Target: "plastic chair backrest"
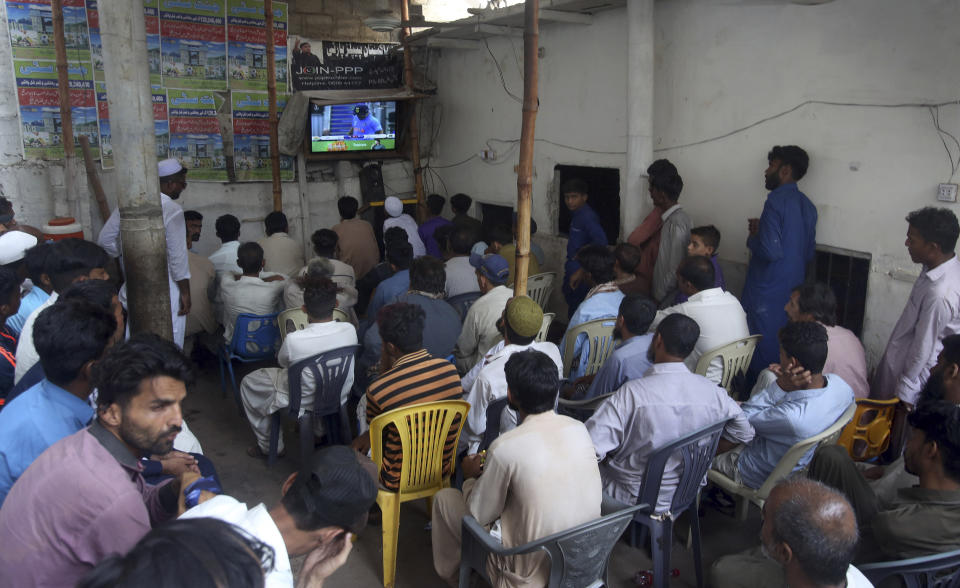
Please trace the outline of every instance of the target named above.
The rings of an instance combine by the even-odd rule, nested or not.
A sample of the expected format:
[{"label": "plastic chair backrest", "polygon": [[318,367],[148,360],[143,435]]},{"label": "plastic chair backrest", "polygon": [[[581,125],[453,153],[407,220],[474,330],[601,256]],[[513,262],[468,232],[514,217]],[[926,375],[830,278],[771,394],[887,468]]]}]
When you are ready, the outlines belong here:
[{"label": "plastic chair backrest", "polygon": [[880,455],[886,450],[889,443],[893,419],[899,400],[895,398],[888,400],[858,399],[856,403],[856,411],[851,421],[842,431],[837,444],[845,447],[854,461],[864,461]]},{"label": "plastic chair backrest", "polygon": [[892,576],[898,576],[906,588],[957,588],[960,584],[960,550],[902,560],[858,565],[858,569],[876,586],[880,586],[882,581]]},{"label": "plastic chair backrest", "polygon": [[527,295],[539,304],[541,309],[545,309],[553,289],[556,276],[556,272],[546,272],[529,276],[527,282]]},{"label": "plastic chair backrest", "polygon": [[478,450],[486,450],[499,435],[500,431],[501,416],[508,403],[507,397],[503,397],[492,402],[488,406],[486,412],[486,427],[480,444]]},{"label": "plastic chair backrest", "polygon": [[549,330],[549,328],[555,317],[555,313],[544,313],[543,318],[542,325],[535,338],[535,341],[540,342],[546,341]]},{"label": "plastic chair backrest", "polygon": [[735,375],[741,372],[746,372],[751,360],[758,342],[762,335],[752,335],[706,352],[699,359],[695,370],[696,374],[705,376],[709,366],[714,358],[720,357],[723,363],[723,369],[720,386],[731,392],[731,383]]},{"label": "plastic chair backrest", "polygon": [[715,455],[720,437],[728,420],[724,420],[707,426],[684,436],[654,451],[648,459],[643,478],[643,482],[638,494],[638,504],[650,504],[652,510],[656,510],[663,474],[670,457],[680,458],[682,470],[671,503],[669,512],[675,515],[680,514],[692,505],[696,499],[703,481]]},{"label": "plastic chair backrest", "polygon": [[559,408],[574,409],[585,411],[594,411],[606,400],[614,394],[614,392],[609,392],[589,399],[571,400],[562,398],[558,398],[558,404]]},{"label": "plastic chair backrest", "polygon": [[299,308],[293,308],[282,311],[278,316],[278,324],[281,336],[281,340],[285,339],[288,333],[305,328],[309,322],[306,312]]},{"label": "plastic chair backrest", "polygon": [[351,322],[350,317],[346,312],[338,308],[334,308],[332,313],[332,317],[334,321],[341,322],[347,322],[347,323]]},{"label": "plastic chair backrest", "polygon": [[478,291],[464,293],[451,297],[446,300],[457,312],[460,315],[461,321],[464,319],[469,309],[475,301],[481,297],[482,293]]},{"label": "plastic chair backrest", "polygon": [[461,400],[444,401],[418,404],[389,411],[376,417],[370,424],[370,434],[373,462],[380,468],[383,457],[383,430],[392,424],[397,430],[401,441],[402,461],[398,491],[401,494],[443,486],[445,469],[453,470],[453,468],[444,468],[443,457],[445,445],[452,427],[456,427],[456,436],[452,441],[456,447],[470,404]]},{"label": "plastic chair backrest", "polygon": [[772,472],[757,491],[757,495],[765,500],[776,483],[791,473],[804,455],[813,448],[822,444],[828,445],[836,442],[843,428],[852,418],[856,410],[856,404],[852,402],[839,419],[824,431],[816,435],[799,442],[791,447],[779,461]]},{"label": "plastic chair backrest", "polygon": [[313,376],[315,393],[312,412],[316,418],[339,413],[341,405],[341,392],[347,377],[352,372],[355,354],[361,349],[361,345],[349,345],[311,356],[295,363],[288,368],[289,414],[295,418],[299,416],[303,392],[302,388],[304,371],[308,370]]},{"label": "plastic chair backrest", "polygon": [[570,374],[572,364],[575,359],[574,354],[574,348],[576,341],[580,334],[586,334],[587,338],[586,343],[588,350],[583,368],[583,375],[595,374],[615,348],[615,344],[613,332],[615,324],[615,318],[604,318],[590,321],[578,325],[566,333],[565,346],[563,353],[563,375]]},{"label": "plastic chair backrest", "polygon": [[230,356],[246,361],[254,361],[273,358],[279,349],[281,342],[277,319],[278,313],[267,315],[240,314],[237,317],[229,350]]}]

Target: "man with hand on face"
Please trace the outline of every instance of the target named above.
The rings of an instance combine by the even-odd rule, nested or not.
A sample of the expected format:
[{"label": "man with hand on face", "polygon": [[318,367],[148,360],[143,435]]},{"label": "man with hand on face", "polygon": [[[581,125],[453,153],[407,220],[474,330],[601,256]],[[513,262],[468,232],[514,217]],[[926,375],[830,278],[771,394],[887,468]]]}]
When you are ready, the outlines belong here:
[{"label": "man with hand on face", "polygon": [[113,347],[97,365],[93,378],[99,393],[96,420],[87,428],[56,442],[39,456],[14,485],[0,510],[0,569],[4,569],[4,581],[13,586],[72,585],[108,554],[128,551],[151,527],[175,516],[182,478],[176,478],[161,486],[148,486],[142,478],[140,456],[169,453],[182,424],[181,403],[194,376],[189,362],[174,344],[153,334],[137,334],[124,343]]}]

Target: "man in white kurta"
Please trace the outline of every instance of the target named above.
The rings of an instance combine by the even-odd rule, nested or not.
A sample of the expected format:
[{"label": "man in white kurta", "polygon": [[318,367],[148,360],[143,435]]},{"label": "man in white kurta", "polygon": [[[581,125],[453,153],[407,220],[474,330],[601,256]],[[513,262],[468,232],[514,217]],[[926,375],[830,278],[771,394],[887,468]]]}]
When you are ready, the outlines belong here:
[{"label": "man in white kurta", "polygon": [[960,333],[960,264],[954,251],[960,229],[954,213],[947,209],[924,208],[911,213],[907,218],[909,224],[906,245],[912,261],[923,264],[923,271],[914,284],[905,308],[894,328],[884,353],[876,369],[871,391],[871,398],[887,399],[896,397],[911,405],[915,404],[923,384],[927,379],[942,347],[941,340],[948,335]]},{"label": "man in white kurta", "polygon": [[[677,271],[677,283],[680,291],[689,297],[687,301],[667,308],[658,312],[649,330],[654,331],[662,320],[671,314],[678,313],[688,316],[696,321],[700,329],[700,336],[693,350],[684,362],[691,372],[695,371],[700,358],[704,353],[744,338],[750,335],[745,312],[737,298],[732,294],[718,287],[713,287],[715,278],[712,262],[705,256],[690,256],[683,261]],[[723,359],[717,356],[710,364],[705,375],[707,379],[715,383],[720,383],[723,373]]]},{"label": "man in white kurta", "polygon": [[408,241],[413,249],[413,254],[414,258],[419,257],[426,254],[426,247],[419,235],[417,222],[410,215],[403,213],[403,203],[399,198],[392,196],[385,199],[384,204],[384,209],[388,216],[388,218],[384,220],[382,230],[385,235],[390,227],[400,227],[406,232]]},{"label": "man in white kurta", "polygon": [[505,286],[509,270],[507,262],[500,255],[488,254],[483,256],[471,255],[470,262],[475,268],[482,296],[471,305],[463,320],[463,326],[454,351],[457,368],[460,373],[466,373],[483,359],[484,354],[501,340],[502,336],[497,326],[497,322],[502,315],[506,303],[513,295],[513,290]]},{"label": "man in white kurta", "polygon": [[[434,566],[438,574],[452,586],[456,585],[460,556],[462,518],[469,513],[485,528],[499,519],[503,545],[509,549],[582,524],[599,517],[602,498],[600,478],[590,438],[582,423],[553,412],[559,382],[552,359],[535,350],[513,354],[506,367],[511,403],[517,406],[522,423],[494,441],[482,462],[480,455],[467,456],[462,463],[466,478],[462,491],[447,488],[435,494],[432,515],[432,538]],[[543,553],[502,558],[492,556],[487,563],[487,571],[495,587],[545,586],[550,568]]]},{"label": "man in white kurta", "polygon": [[[720,421],[728,421],[722,435],[729,440],[744,444],[754,438],[754,431],[736,402],[721,387],[701,376],[691,373],[682,361],[697,341],[696,326],[689,317],[676,314],[665,319],[657,330],[651,345],[654,355],[654,364],[643,378],[628,381],[598,408],[586,425],[595,446],[605,493],[623,503],[632,504],[636,503],[649,458],[659,448],[687,434]],[[663,474],[657,506],[659,512],[669,509],[682,469],[682,461],[676,456],[667,461]]]},{"label": "man in white kurta", "polygon": [[[186,238],[186,229],[182,207],[175,202],[186,187],[186,171],[178,160],[172,158],[158,162],[161,192],[160,197],[166,241],[168,274],[174,342],[182,348],[185,335],[186,318],[191,306],[191,297],[189,283],[190,274]],[[122,253],[120,238],[120,217],[118,209],[115,209],[101,230],[97,243],[112,257],[120,257]],[[121,303],[126,307],[126,283],[119,293]]]},{"label": "man in white kurta", "polygon": [[231,343],[237,317],[241,314],[268,315],[281,311],[281,301],[286,279],[285,275],[262,271],[263,263],[263,251],[257,243],[247,242],[238,249],[238,262],[243,270],[243,274],[226,273],[219,278],[219,298],[222,304],[221,322],[224,326],[224,338],[227,345]]}]

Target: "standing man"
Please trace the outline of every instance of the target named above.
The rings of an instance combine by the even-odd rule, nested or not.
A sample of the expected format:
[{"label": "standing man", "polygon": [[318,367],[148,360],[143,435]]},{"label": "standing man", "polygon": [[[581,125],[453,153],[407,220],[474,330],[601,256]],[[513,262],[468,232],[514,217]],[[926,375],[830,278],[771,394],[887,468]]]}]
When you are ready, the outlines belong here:
[{"label": "standing man", "polygon": [[649,174],[649,190],[655,206],[661,213],[662,226],[660,230],[656,259],[653,269],[651,284],[651,295],[661,308],[672,303],[677,289],[676,270],[686,254],[686,249],[689,242],[692,225],[691,219],[677,202],[683,187],[683,180],[671,163],[674,173]]},{"label": "standing man", "polygon": [[816,208],[796,184],[806,173],[809,161],[807,153],[799,146],[774,146],[768,154],[768,167],[765,173],[765,186],[769,191],[761,217],[748,220],[749,237],[746,242],[751,254],[741,301],[747,316],[750,333],[763,335],[754,354],[750,369],[750,384],[762,369],[778,361],[778,330],[787,323],[788,317],[783,308],[789,299],[791,291],[804,281],[806,264],[812,259],[815,248]]},{"label": "standing man", "polygon": [[566,181],[560,188],[566,206],[571,214],[562,291],[568,306],[568,316],[572,316],[587,294],[589,287],[579,279],[580,262],[575,258],[582,246],[590,244],[608,246],[607,238],[596,213],[587,203],[589,197],[587,183],[579,178]]},{"label": "standing man", "polygon": [[[187,171],[176,158],[170,158],[158,162],[161,206],[166,239],[168,275],[170,291],[173,338],[178,347],[182,348],[185,336],[186,316],[190,313],[191,303],[189,260],[187,254],[186,227],[182,207],[175,202],[187,186],[186,176]],[[98,239],[98,244],[112,257],[117,258],[121,256],[122,250],[120,239],[120,216],[117,208],[104,225]],[[121,301],[126,308],[126,284],[120,292]]]},{"label": "standing man", "polygon": [[905,244],[912,262],[922,264],[923,270],[914,285],[907,304],[895,326],[877,369],[871,390],[871,397],[885,399],[896,397],[913,406],[924,383],[927,379],[942,347],[942,339],[949,335],[960,333],[960,265],[954,252],[960,229],[956,216],[948,209],[927,207],[910,213],[906,218],[909,225]]}]

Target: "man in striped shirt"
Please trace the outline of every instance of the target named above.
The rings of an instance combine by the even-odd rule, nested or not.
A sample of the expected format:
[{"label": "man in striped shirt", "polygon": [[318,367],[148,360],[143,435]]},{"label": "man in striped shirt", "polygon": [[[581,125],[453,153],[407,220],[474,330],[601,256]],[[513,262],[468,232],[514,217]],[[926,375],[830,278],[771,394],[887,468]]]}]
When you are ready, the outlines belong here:
[{"label": "man in striped shirt", "polygon": [[[379,415],[391,410],[418,404],[463,398],[460,379],[455,367],[446,360],[432,357],[423,347],[423,333],[426,316],[422,307],[407,303],[395,303],[382,308],[377,316],[377,323],[383,343],[380,362],[382,375],[368,387],[366,397],[366,419],[368,424]],[[380,471],[380,481],[388,490],[398,489],[402,459],[400,438],[395,428],[391,427],[384,431],[383,448],[383,462]],[[458,420],[454,422],[444,448],[444,461],[449,474],[452,470]],[[363,454],[370,448],[369,430],[354,441],[353,446]]]}]

